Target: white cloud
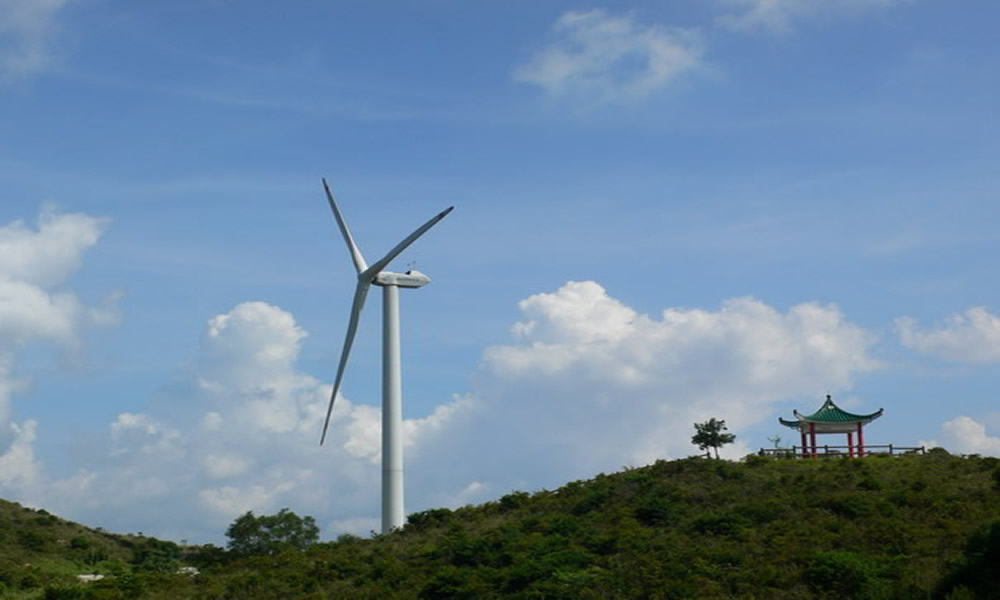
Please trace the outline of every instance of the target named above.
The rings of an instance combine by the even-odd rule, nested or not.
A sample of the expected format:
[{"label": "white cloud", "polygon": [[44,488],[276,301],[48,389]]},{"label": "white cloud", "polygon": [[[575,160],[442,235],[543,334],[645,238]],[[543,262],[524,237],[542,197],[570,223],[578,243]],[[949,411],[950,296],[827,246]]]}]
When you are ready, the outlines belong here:
[{"label": "white cloud", "polygon": [[184,439],[180,432],[157,422],[148,415],[124,413],[119,415],[116,421],[110,425],[111,439],[113,445],[112,454],[119,455],[134,452],[161,457],[169,455],[184,457]]},{"label": "white cloud", "polygon": [[344,447],[351,456],[366,458],[377,465],[380,461],[381,451],[381,411],[375,407],[360,405],[352,413],[350,421],[346,426],[348,437]]},{"label": "white cloud", "polygon": [[0,441],[9,441],[8,422],[11,412],[12,393],[23,387],[26,380],[14,373],[18,349],[32,342],[51,342],[70,347],[78,346],[78,331],[85,325],[107,325],[114,321],[115,310],[112,306],[101,308],[87,307],[71,292],[61,287],[82,262],[84,252],[97,242],[106,224],[105,220],[81,214],[60,214],[50,209],[43,209],[36,229],[17,221],[0,227]]},{"label": "white cloud", "polygon": [[[358,405],[352,409],[345,427],[347,438],[344,447],[352,456],[367,459],[376,465],[381,463],[381,409],[372,406]],[[404,449],[408,451],[419,449],[420,441],[439,434],[450,425],[453,415],[458,411],[470,410],[472,403],[465,398],[456,396],[451,403],[438,405],[431,414],[423,418],[407,419],[403,421],[402,433]]]},{"label": "white cloud", "polygon": [[97,242],[105,226],[105,220],[78,214],[58,214],[45,209],[40,216],[38,230],[29,228],[19,221],[0,227],[0,350],[6,350],[34,340],[50,340],[66,344],[73,344],[79,325],[86,323],[104,324],[110,321],[103,309],[94,309],[83,306],[75,295],[57,288],[81,265],[83,253]]},{"label": "white cloud", "polygon": [[70,0],[0,0],[0,79],[7,79],[34,73],[45,67],[49,59],[49,45],[57,14],[68,4]]},{"label": "white cloud", "polygon": [[198,492],[198,496],[203,505],[211,510],[227,517],[244,513],[251,510],[260,513],[272,508],[277,498],[293,489],[293,484],[289,482],[282,482],[275,486],[255,485],[242,487],[226,486],[220,488],[204,489]]},{"label": "white cloud", "polygon": [[983,307],[969,308],[963,313],[950,316],[941,327],[930,330],[921,330],[916,320],[909,317],[901,317],[895,321],[902,345],[920,352],[948,360],[975,363],[989,363],[1000,362],[1000,317],[995,316]]},{"label": "white cloud", "polygon": [[[527,340],[534,338],[553,338],[580,343],[587,343],[605,341],[613,342],[628,336],[637,316],[635,312],[618,301],[607,296],[603,288],[594,282],[574,283],[570,282],[555,294],[537,294],[519,302],[518,306],[527,318],[514,324],[513,331],[516,337]],[[539,327],[540,323],[546,328]]]},{"label": "white cloud", "polygon": [[941,446],[950,451],[965,454],[979,454],[991,456],[1000,456],[1000,437],[988,435],[984,425],[967,416],[960,416],[950,421],[946,422],[942,425],[942,442],[940,443],[936,440],[925,441],[921,439],[920,444],[926,447],[934,447]]},{"label": "white cloud", "polygon": [[576,371],[581,378],[610,381],[620,385],[667,388],[699,380],[711,385],[720,368],[737,369],[741,390],[770,394],[775,388],[785,392],[793,382],[797,393],[810,393],[817,380],[842,388],[850,385],[851,374],[879,367],[866,353],[873,339],[869,333],[846,322],[835,306],[810,303],[794,306],[786,315],[751,297],[727,300],[720,311],[666,309],[659,321],[639,315],[608,295],[596,282],[570,282],[553,294],[539,294],[519,303],[527,319],[515,325],[515,331],[525,343],[488,349],[485,358],[493,371],[513,377]]},{"label": "white cloud", "polygon": [[450,508],[456,508],[470,504],[474,502],[483,500],[483,495],[490,487],[478,481],[472,481],[451,498],[443,504]]},{"label": "white cloud", "polygon": [[703,47],[700,35],[690,30],[637,23],[632,15],[614,16],[597,9],[583,12],[567,12],[558,19],[553,27],[555,39],[533,57],[531,61],[515,70],[514,80],[537,85],[554,96],[573,95],[577,101],[590,104],[641,99],[663,88],[682,74],[700,67]]},{"label": "white cloud", "polygon": [[202,465],[209,477],[215,479],[221,479],[234,477],[244,474],[252,466],[252,462],[241,457],[233,455],[207,455],[202,460]]},{"label": "white cloud", "polygon": [[469,413],[474,411],[474,403],[466,397],[454,395],[450,403],[438,405],[431,414],[423,418],[407,419],[403,421],[403,441],[405,450],[419,450],[422,442],[444,433],[453,423],[457,415]]},{"label": "white cloud", "polygon": [[37,422],[28,419],[21,427],[11,422],[9,426],[13,433],[13,441],[5,452],[0,455],[0,485],[24,488],[34,488],[41,474],[41,465],[35,460],[33,445],[36,435]]},{"label": "white cloud", "polygon": [[[23,386],[22,382],[15,379],[12,374],[13,352],[0,352],[0,428],[6,428],[9,423],[11,414],[11,397],[13,393]],[[4,434],[0,433],[0,441],[7,438]]]},{"label": "white cloud", "polygon": [[0,492],[5,498],[16,500],[27,506],[43,508],[52,508],[54,502],[56,506],[62,506],[62,502],[69,501],[78,505],[100,503],[100,495],[92,496],[95,475],[89,471],[83,470],[55,482],[47,478],[43,463],[36,457],[34,447],[37,437],[38,425],[36,421],[30,419],[21,424],[11,423],[8,426],[12,434],[12,441],[4,452],[0,454]]},{"label": "white cloud", "polygon": [[[641,23],[632,12],[617,16],[602,9],[566,12],[557,19],[552,28],[552,39],[526,62],[513,71],[513,80],[538,86],[551,96],[569,98],[578,105],[586,107],[642,100],[663,89],[685,74],[705,69],[706,38],[696,29]],[[854,16],[890,7],[908,0],[715,0],[728,11],[715,19],[724,30],[747,32],[786,32],[803,20]]]},{"label": "white cloud", "polygon": [[224,422],[220,414],[215,412],[208,412],[203,417],[201,421],[201,426],[202,430],[208,432],[220,430],[223,426]]},{"label": "white cloud", "polygon": [[19,281],[42,288],[49,288],[62,282],[80,267],[84,251],[96,244],[108,220],[81,214],[59,214],[48,206],[41,211],[37,229],[28,227],[21,221],[16,221],[0,228],[0,274],[6,278]]},{"label": "white cloud", "polygon": [[907,0],[717,0],[723,4],[732,6],[740,12],[724,15],[718,19],[719,24],[727,28],[740,31],[758,31],[783,32],[789,30],[799,20],[824,16],[851,15],[888,7]]}]

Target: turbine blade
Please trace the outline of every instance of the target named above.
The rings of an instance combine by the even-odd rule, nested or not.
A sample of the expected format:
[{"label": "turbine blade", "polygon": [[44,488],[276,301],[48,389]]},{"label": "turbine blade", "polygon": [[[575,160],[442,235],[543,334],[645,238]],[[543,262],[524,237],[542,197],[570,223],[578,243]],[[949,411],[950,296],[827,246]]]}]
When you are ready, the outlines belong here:
[{"label": "turbine blade", "polygon": [[343,218],[327,183],[323,177],[323,184],[330,205],[352,257],[354,263],[359,274],[368,269],[367,264],[360,250],[356,244]]},{"label": "turbine blade", "polygon": [[359,280],[355,291],[351,313],[341,357],[325,420],[321,437],[320,446],[324,443],[336,396],[339,390],[348,359],[358,327],[361,314],[370,285],[369,281]]},{"label": "turbine blade", "polygon": [[359,277],[366,278],[371,281],[380,272],[399,254],[417,239],[451,212],[455,206],[451,206],[431,219],[411,234],[391,250],[388,254],[364,271]]}]

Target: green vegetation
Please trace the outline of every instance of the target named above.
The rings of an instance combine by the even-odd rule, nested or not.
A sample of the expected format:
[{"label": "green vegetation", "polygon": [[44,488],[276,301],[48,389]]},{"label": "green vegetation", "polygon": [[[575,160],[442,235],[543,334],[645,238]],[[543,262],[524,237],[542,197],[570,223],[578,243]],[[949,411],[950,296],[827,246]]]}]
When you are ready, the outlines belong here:
[{"label": "green vegetation", "polygon": [[228,549],[237,555],[273,555],[288,550],[304,550],[319,540],[319,530],[313,517],[309,516],[302,518],[285,508],[275,515],[255,517],[251,510],[237,519],[228,529],[226,534],[229,539]]},{"label": "green vegetation", "polygon": [[730,433],[726,433],[727,429],[725,424],[725,420],[718,420],[713,417],[709,421],[694,424],[696,433],[692,438],[692,443],[698,446],[700,450],[705,451],[711,448],[715,451],[715,459],[719,458],[719,448],[726,444],[732,443],[735,439],[735,435]]},{"label": "green vegetation", "polygon": [[[345,535],[335,541],[247,556],[207,546],[172,555],[163,548],[157,558],[137,561],[139,540],[129,537],[131,556],[105,580],[84,584],[52,574],[24,588],[17,580],[24,570],[9,572],[7,588],[25,597],[64,598],[733,598],[846,599],[997,598],[1000,549],[1000,460],[980,457],[960,458],[937,450],[926,455],[856,459],[787,460],[750,456],[740,462],[694,459],[669,461],[571,483],[555,491],[514,492],[483,506],[432,510],[411,514],[404,530],[368,539]],[[5,528],[4,555],[15,556],[19,548],[41,544],[41,552],[68,553],[65,564],[76,564],[72,536],[36,541],[37,526],[25,521],[24,528]],[[198,566],[200,575],[184,574],[165,566],[171,560]]]},{"label": "green vegetation", "polygon": [[117,535],[86,527],[59,518],[45,511],[28,508],[15,503],[0,500],[0,598],[34,598],[49,597],[53,590],[69,583],[75,584],[79,574],[102,574],[107,577],[118,576],[118,582],[124,582],[131,573],[175,571],[181,563],[179,547],[175,544],[137,535]]}]

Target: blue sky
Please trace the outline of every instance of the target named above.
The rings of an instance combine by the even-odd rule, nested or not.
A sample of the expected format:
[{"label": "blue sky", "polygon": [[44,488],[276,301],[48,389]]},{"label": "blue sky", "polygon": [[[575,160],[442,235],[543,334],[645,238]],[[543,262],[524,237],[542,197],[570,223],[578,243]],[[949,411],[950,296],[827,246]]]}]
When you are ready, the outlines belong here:
[{"label": "blue sky", "polygon": [[372,261],[431,216],[453,204],[456,210],[392,264],[399,271],[414,263],[434,283],[402,294],[408,511],[488,501],[515,489],[535,490],[656,459],[687,456],[695,419],[725,418],[738,438],[731,459],[769,444],[779,417],[817,408],[827,393],[854,412],[886,411],[865,436],[870,443],[940,444],[954,451],[1000,455],[1000,290],[998,62],[995,3],[918,0],[687,0],[602,4],[426,1],[405,3],[0,1],[0,495],[108,529],[219,543],[226,525],[245,510],[272,512],[284,507],[316,516],[326,536],[378,529],[380,296],[371,294],[326,447],[316,445],[352,299],[353,268],[324,198],[319,178],[328,178],[361,248]]}]

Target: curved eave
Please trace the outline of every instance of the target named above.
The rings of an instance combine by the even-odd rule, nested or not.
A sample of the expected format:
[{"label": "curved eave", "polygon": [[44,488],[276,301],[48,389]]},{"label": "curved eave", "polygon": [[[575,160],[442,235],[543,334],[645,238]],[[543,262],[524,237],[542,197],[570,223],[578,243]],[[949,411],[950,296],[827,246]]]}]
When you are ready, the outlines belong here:
[{"label": "curved eave", "polygon": [[802,421],[818,423],[867,423],[872,421],[881,416],[884,409],[880,409],[874,413],[866,414],[858,414],[847,412],[836,405],[833,401],[831,396],[827,395],[826,399],[820,409],[810,415],[805,416],[795,411],[795,417]]},{"label": "curved eave", "polygon": [[805,422],[828,423],[861,423],[866,424],[882,416],[884,409],[880,408],[877,412],[861,415],[847,412],[834,406],[832,410],[828,409],[824,410],[822,409],[811,415],[805,416],[795,415]]}]

